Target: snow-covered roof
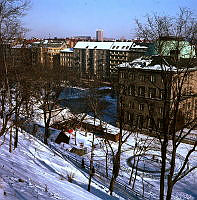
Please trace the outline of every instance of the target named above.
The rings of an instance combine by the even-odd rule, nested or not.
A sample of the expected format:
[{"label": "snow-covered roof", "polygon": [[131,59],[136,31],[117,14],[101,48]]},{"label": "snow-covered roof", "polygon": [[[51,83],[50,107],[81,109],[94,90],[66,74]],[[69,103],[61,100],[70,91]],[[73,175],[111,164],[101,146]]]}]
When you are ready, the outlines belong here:
[{"label": "snow-covered roof", "polygon": [[23,44],[18,44],[12,47],[13,48],[22,48],[23,46]]},{"label": "snow-covered roof", "polygon": [[151,66],[152,60],[153,59],[147,59],[139,58],[137,59],[133,60],[135,61],[123,63],[118,65],[117,68],[131,68],[147,70],[153,70],[160,71],[162,70],[167,71],[176,71],[177,69],[176,67],[172,66],[162,65],[162,66],[158,64],[152,65]]},{"label": "snow-covered roof", "polygon": [[132,49],[147,49],[147,47],[143,46],[137,45],[133,42],[90,42],[78,41],[74,48],[77,49],[102,49],[114,51],[128,51]]},{"label": "snow-covered roof", "polygon": [[35,41],[37,42],[33,42],[32,44],[40,44],[42,42],[39,41]]},{"label": "snow-covered roof", "polygon": [[111,45],[112,47],[113,42],[86,42],[81,41],[77,42],[77,43],[74,48],[77,49],[110,49]]},{"label": "snow-covered roof", "polygon": [[119,51],[128,51],[131,47],[135,45],[133,42],[114,42],[110,49],[110,50]]},{"label": "snow-covered roof", "polygon": [[73,48],[66,48],[61,50],[60,51],[60,52],[65,53],[72,53],[73,52]]}]

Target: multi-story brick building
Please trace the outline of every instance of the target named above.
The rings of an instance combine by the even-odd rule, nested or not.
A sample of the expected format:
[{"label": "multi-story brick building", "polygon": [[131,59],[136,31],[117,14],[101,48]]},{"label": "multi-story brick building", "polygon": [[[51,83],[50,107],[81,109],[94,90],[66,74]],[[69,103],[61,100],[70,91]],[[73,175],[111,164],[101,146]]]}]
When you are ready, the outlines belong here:
[{"label": "multi-story brick building", "polygon": [[35,64],[42,64],[48,66],[52,68],[55,62],[55,64],[57,64],[57,60],[59,60],[60,55],[60,51],[66,48],[67,46],[65,41],[55,40],[42,40],[44,41],[40,41],[32,43],[32,47],[34,54],[34,58],[35,62],[38,62]]},{"label": "multi-story brick building", "polygon": [[[121,103],[124,115],[123,120],[126,128],[130,129],[134,127],[146,130],[149,129],[154,130],[156,127],[159,131],[163,126],[164,98],[165,100],[165,112],[169,111],[176,98],[172,95],[176,95],[175,86],[173,85],[178,75],[180,79],[187,74],[187,78],[183,85],[181,93],[182,97],[180,104],[180,112],[185,115],[185,119],[188,118],[193,119],[197,117],[197,87],[196,83],[197,77],[197,68],[184,69],[179,74],[177,68],[173,67],[168,67],[166,64],[162,65],[156,64],[150,59],[137,59],[132,62],[120,64],[117,68],[118,68],[119,80],[119,98],[118,102],[119,114],[120,112],[120,105]],[[166,78],[165,79],[167,82],[164,83],[164,73]],[[165,85],[168,85],[167,90],[166,89]],[[164,92],[166,96],[164,97]]]},{"label": "multi-story brick building", "polygon": [[111,78],[111,74],[115,66],[126,61],[132,61],[134,58],[139,57],[144,54],[147,48],[148,47],[143,47],[138,45],[134,45],[136,44],[132,42],[79,42],[75,45],[74,49],[74,53],[75,65],[79,70],[80,71],[82,76],[86,76],[87,74],[91,77],[96,76],[103,80],[110,80]]},{"label": "multi-story brick building", "polygon": [[75,65],[77,67],[81,74],[81,76],[85,77],[87,76],[92,77],[96,76],[101,78],[102,79],[107,79],[109,76],[109,50],[113,42],[79,42],[75,45],[74,49],[74,53]]},{"label": "multi-story brick building", "polygon": [[61,67],[67,67],[69,68],[74,67],[73,64],[73,57],[74,59],[73,54],[73,48],[67,48],[60,51],[60,63]]}]

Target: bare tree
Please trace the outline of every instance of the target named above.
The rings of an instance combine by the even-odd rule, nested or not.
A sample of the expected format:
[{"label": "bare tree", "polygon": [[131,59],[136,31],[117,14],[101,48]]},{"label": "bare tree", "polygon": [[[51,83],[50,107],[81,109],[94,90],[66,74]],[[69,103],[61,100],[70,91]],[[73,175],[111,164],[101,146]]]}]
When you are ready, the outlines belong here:
[{"label": "bare tree", "polygon": [[[196,74],[196,69],[193,68],[196,61],[194,58],[195,54],[191,42],[196,41],[197,23],[195,16],[187,9],[180,9],[179,14],[175,17],[153,15],[153,16],[147,16],[145,25],[136,20],[137,28],[137,35],[138,37],[154,42],[155,54],[159,55],[159,63],[162,69],[160,73],[163,85],[163,88],[158,88],[162,93],[163,108],[162,109],[163,115],[161,121],[163,127],[159,127],[157,120],[153,115],[152,117],[155,128],[155,132],[160,142],[160,148],[162,160],[162,164],[160,178],[160,199],[163,200],[165,196],[164,188],[166,167],[167,154],[169,149],[170,143],[172,143],[172,148],[171,150],[172,154],[170,160],[170,170],[167,181],[167,190],[166,199],[171,199],[173,188],[176,183],[190,172],[196,168],[196,166],[187,169],[186,166],[192,153],[196,150],[197,143],[196,139],[185,157],[184,161],[178,173],[175,174],[175,163],[177,156],[177,149],[187,136],[188,137],[192,130],[197,127],[197,116],[190,117],[185,111],[182,106],[192,99],[196,99],[196,92],[194,87],[189,95],[184,93],[192,74]],[[184,116],[184,122],[180,124],[180,118]],[[170,37],[174,39],[170,41],[165,39]],[[185,128],[190,129],[185,133]],[[166,69],[166,64],[170,68]]]},{"label": "bare tree", "polygon": [[14,38],[15,37],[21,37],[25,30],[22,26],[21,20],[25,13],[28,8],[29,8],[30,4],[30,0],[1,0],[0,3],[0,39],[2,43],[2,40],[9,40]]},{"label": "bare tree", "polygon": [[129,131],[124,131],[126,125],[125,120],[125,110],[124,101],[123,99],[126,88],[120,86],[118,90],[119,99],[118,112],[119,131],[117,146],[117,149],[114,149],[112,145],[108,139],[106,137],[107,141],[107,142],[111,150],[112,156],[112,176],[110,182],[109,191],[110,189],[110,195],[112,195],[114,190],[114,185],[119,174],[120,170],[120,164],[121,156],[123,149],[122,150],[123,144],[125,144],[130,136],[131,136],[132,132],[136,131],[136,127],[132,126],[131,127]]},{"label": "bare tree", "polygon": [[[61,81],[53,79],[53,74],[50,78],[50,72],[52,75],[53,73],[50,69],[48,70],[44,70],[43,73],[45,74],[40,74],[42,78],[40,79],[42,80],[37,80],[33,86],[32,91],[35,101],[39,107],[39,108],[42,112],[41,113],[41,118],[43,118],[44,123],[45,127],[44,138],[44,143],[48,145],[48,139],[50,135],[50,128],[55,121],[52,121],[58,116],[61,118],[61,114],[60,113],[66,108],[62,107],[61,108],[60,102],[58,98],[61,91]],[[61,119],[57,119],[60,123]],[[47,73],[47,78],[45,77],[46,75]],[[63,116],[62,118],[63,121]]]},{"label": "bare tree", "polygon": [[95,143],[94,145],[95,139],[95,135],[96,131],[98,131],[96,127],[99,127],[97,126],[96,125],[96,119],[99,119],[100,121],[100,126],[99,124],[100,130],[103,130],[102,125],[102,119],[103,111],[106,107],[107,106],[105,101],[101,100],[98,94],[98,90],[97,90],[100,85],[100,81],[95,78],[90,81],[89,90],[86,97],[88,106],[88,111],[92,113],[93,114],[94,122],[93,135],[91,148],[90,163],[90,171],[89,178],[88,191],[90,191],[91,181],[93,176],[94,166],[94,153]]},{"label": "bare tree", "polygon": [[21,24],[21,18],[24,14],[28,7],[31,1],[23,0],[25,1],[17,0],[1,0],[0,3],[0,72],[1,80],[0,99],[0,105],[1,109],[0,110],[2,122],[2,126],[0,132],[0,136],[4,135],[9,129],[9,128],[13,126],[12,119],[14,112],[16,115],[18,105],[14,103],[13,95],[14,95],[13,89],[14,91],[13,83],[10,79],[10,75],[12,75],[9,71],[8,66],[12,65],[10,57],[11,39],[14,39],[14,37],[18,37],[24,30]]}]

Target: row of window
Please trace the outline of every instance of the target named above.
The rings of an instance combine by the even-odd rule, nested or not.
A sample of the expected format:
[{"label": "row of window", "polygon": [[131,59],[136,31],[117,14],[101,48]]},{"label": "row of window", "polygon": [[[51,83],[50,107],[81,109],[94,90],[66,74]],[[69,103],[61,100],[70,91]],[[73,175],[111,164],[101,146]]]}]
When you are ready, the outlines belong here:
[{"label": "row of window", "polygon": [[[129,46],[122,46],[120,49],[129,49]],[[119,47],[121,46],[113,46],[112,49],[119,49]]]},{"label": "row of window", "polygon": [[[148,112],[153,113],[155,109],[155,106],[153,105],[148,105],[148,109],[147,107],[148,111]],[[145,106],[147,105],[144,104],[139,104],[138,107],[139,112],[140,111],[144,111],[145,110]],[[159,114],[162,115],[163,113],[163,107],[160,107],[158,110]]]},{"label": "row of window", "polygon": [[126,112],[124,116],[124,119],[125,123],[126,123],[131,126],[135,126],[139,128],[150,128],[154,130],[155,129],[162,129],[163,127],[163,120],[161,119],[154,119],[154,118],[150,116],[146,116],[140,115],[134,116],[134,113],[132,113]]},{"label": "row of window", "polygon": [[136,87],[135,85],[131,85],[127,87],[122,91],[123,96],[124,95],[135,96],[147,97],[152,98],[156,98],[163,99],[164,94],[164,90],[162,89],[153,88],[151,87],[145,88],[145,86],[140,86]]},{"label": "row of window", "polygon": [[149,75],[141,74],[137,75],[137,74],[125,72],[121,72],[120,74],[120,78],[125,79],[127,79],[136,80],[134,79],[138,80],[145,81],[147,80],[153,83],[156,83],[156,75],[154,74]]},{"label": "row of window", "polygon": [[110,59],[119,60],[124,60],[125,59],[126,61],[126,57],[124,56],[111,56]]},{"label": "row of window", "polygon": [[[147,111],[151,113],[153,113],[155,110],[155,104],[149,104],[141,103],[137,103],[138,109],[140,111],[144,111],[146,106],[147,106]],[[129,110],[130,109],[136,109],[136,106],[134,102],[132,101],[128,103]],[[158,111],[161,116],[163,113],[163,107],[159,107],[158,109],[157,107],[157,113]]]},{"label": "row of window", "polygon": [[110,54],[113,55],[117,55],[124,56],[122,55],[127,56],[128,56],[128,52],[120,51],[122,52],[116,51],[111,51]]}]

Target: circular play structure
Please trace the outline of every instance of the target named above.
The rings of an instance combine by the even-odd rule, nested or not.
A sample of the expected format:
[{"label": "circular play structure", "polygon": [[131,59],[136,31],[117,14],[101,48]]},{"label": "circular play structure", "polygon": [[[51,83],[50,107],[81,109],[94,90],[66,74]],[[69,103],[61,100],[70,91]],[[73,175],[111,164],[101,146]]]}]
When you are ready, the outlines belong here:
[{"label": "circular play structure", "polygon": [[[156,175],[160,174],[161,170],[161,156],[157,154],[155,152],[151,154],[146,154],[134,155],[128,158],[127,161],[127,165],[132,168],[136,169],[140,172],[144,172],[148,174]],[[175,173],[177,173],[182,165],[183,160],[184,160],[181,155],[177,155],[176,160]],[[169,153],[166,160],[166,175],[167,175],[170,169],[170,156],[171,154]],[[189,164],[189,163],[188,163],[187,168],[188,170]],[[138,161],[138,165],[137,163]]]},{"label": "circular play structure", "polygon": [[[161,156],[154,154],[140,154],[142,155],[137,155],[131,156],[131,157],[127,159],[127,163],[129,167],[133,167],[138,169],[138,171],[149,173],[160,173],[161,165]],[[170,166],[169,159],[167,159],[166,162],[166,172],[168,172]],[[138,165],[137,163],[138,161]],[[135,162],[135,166],[134,164]]]}]

